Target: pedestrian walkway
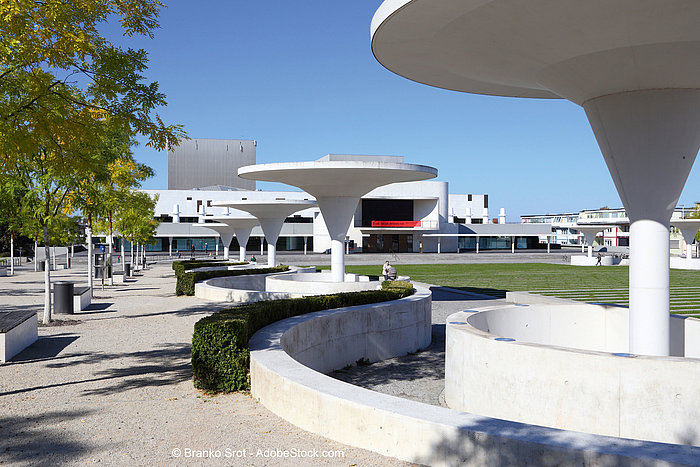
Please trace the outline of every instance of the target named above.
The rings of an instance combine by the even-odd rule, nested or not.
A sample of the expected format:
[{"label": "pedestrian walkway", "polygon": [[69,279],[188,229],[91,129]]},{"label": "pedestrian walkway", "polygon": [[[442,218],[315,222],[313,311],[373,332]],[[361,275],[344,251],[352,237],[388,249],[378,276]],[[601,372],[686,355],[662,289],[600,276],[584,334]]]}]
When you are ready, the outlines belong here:
[{"label": "pedestrian walkway", "polygon": [[[193,388],[190,361],[192,328],[195,322],[214,311],[218,305],[192,297],[175,297],[174,292],[175,281],[169,263],[152,266],[131,283],[96,290],[92,307],[76,315],[59,315],[53,326],[39,328],[39,340],[7,364],[0,366],[0,465],[48,465],[100,463],[104,465],[363,465],[411,465],[367,451],[350,447],[303,431],[274,415],[246,394],[209,396]],[[17,276],[0,278],[1,309],[30,308],[41,317],[43,306],[43,273],[24,269]],[[52,272],[52,279],[87,283],[84,268]],[[283,457],[285,451],[309,456],[303,459]]]}]

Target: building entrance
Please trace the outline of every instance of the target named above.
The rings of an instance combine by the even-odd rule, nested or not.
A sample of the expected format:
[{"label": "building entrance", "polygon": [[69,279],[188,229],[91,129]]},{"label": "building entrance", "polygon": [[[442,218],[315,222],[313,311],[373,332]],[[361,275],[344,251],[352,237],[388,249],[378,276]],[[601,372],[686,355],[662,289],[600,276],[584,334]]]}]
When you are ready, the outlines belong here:
[{"label": "building entrance", "polygon": [[370,234],[370,237],[363,237],[363,252],[393,252],[398,253],[413,252],[413,234]]}]

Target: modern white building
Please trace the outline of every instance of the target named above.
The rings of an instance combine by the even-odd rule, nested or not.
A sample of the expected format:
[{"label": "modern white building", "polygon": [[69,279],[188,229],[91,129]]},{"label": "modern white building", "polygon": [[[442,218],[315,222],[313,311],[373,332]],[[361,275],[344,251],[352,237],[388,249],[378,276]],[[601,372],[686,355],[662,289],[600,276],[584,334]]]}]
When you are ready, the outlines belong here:
[{"label": "modern white building", "polygon": [[[346,236],[346,249],[350,252],[454,252],[462,250],[532,248],[539,246],[538,235],[549,235],[549,225],[541,225],[537,231],[525,230],[518,224],[506,224],[505,211],[502,207],[496,217],[490,218],[487,194],[450,194],[447,182],[430,180],[389,184],[373,190],[361,197]],[[256,141],[193,139],[169,154],[169,186],[191,187],[186,189],[141,190],[157,198],[155,217],[160,220],[155,243],[147,247],[149,251],[161,251],[175,254],[192,251],[223,252],[217,232],[205,226],[217,217],[244,214],[231,208],[217,207],[216,203],[255,200],[315,200],[310,194],[300,191],[275,192],[246,189],[243,183],[228,174],[223,178],[207,173],[208,161],[211,172],[227,171],[217,161],[237,167],[254,164]],[[332,244],[319,207],[315,207],[297,212],[285,220],[276,247],[278,251],[328,252]],[[253,254],[265,252],[264,234],[258,225],[252,232],[246,248]],[[390,160],[403,163],[403,158],[399,156],[349,156],[327,155],[323,159]],[[198,169],[188,177],[187,167],[197,160]],[[229,247],[234,251],[240,247],[235,237]],[[199,189],[197,184],[205,181],[208,185]],[[172,176],[177,176],[177,184],[170,181]],[[200,154],[206,156],[198,159],[192,155]],[[226,180],[228,184],[217,183]]]},{"label": "modern white building", "polygon": [[[540,215],[529,215],[521,216],[521,223],[528,224],[548,223],[552,225],[553,234],[553,242],[562,245],[581,245],[583,241],[583,234],[575,227],[580,224],[588,224],[603,225],[607,227],[602,229],[596,237],[594,245],[608,247],[629,247],[630,229],[630,221],[624,208],[606,208],[594,210],[583,210],[577,213],[548,214]],[[669,246],[672,254],[681,254],[684,250],[684,241],[679,229],[673,226],[673,220],[681,219],[689,215],[692,209],[681,207],[676,207],[673,212],[671,219],[670,240]],[[545,241],[543,237],[540,241]]]}]

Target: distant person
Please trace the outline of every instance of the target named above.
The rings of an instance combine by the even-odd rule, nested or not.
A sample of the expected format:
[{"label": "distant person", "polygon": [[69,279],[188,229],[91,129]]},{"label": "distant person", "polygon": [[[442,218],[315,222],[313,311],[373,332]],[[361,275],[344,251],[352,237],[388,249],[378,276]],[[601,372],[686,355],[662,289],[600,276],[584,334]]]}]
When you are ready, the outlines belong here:
[{"label": "distant person", "polygon": [[195,248],[194,244],[192,244],[191,249],[191,254],[193,258],[195,255]]},{"label": "distant person", "polygon": [[387,259],[384,264],[382,270],[382,275],[383,275],[385,280],[388,280],[389,278],[389,272],[391,267],[389,262]]},{"label": "distant person", "polygon": [[206,242],[204,246],[204,251],[206,257],[208,250],[208,245]]},{"label": "distant person", "polygon": [[254,255],[252,256],[250,261],[254,263],[256,262],[256,258]]},{"label": "distant person", "polygon": [[599,251],[599,253],[597,255],[597,261],[596,266],[602,266],[602,261],[601,263],[602,257]]}]

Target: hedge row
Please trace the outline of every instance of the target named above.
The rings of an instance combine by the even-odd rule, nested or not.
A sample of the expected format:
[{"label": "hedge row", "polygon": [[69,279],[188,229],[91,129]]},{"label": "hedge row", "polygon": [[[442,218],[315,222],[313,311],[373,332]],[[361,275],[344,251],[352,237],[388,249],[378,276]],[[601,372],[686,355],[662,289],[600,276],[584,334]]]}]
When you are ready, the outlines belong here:
[{"label": "hedge row", "polygon": [[203,267],[209,267],[228,266],[248,264],[245,262],[215,261],[207,260],[183,260],[181,261],[173,261],[172,268],[176,274],[183,273],[188,270]]},{"label": "hedge row", "polygon": [[244,391],[250,389],[249,372],[249,340],[256,331],[268,325],[286,318],[323,310],[395,300],[411,295],[414,291],[413,287],[388,290],[367,291],[258,302],[224,310],[202,319],[195,324],[192,342],[192,367],[195,387],[212,392],[223,392]]},{"label": "hedge row", "polygon": [[217,277],[223,277],[247,275],[260,274],[266,274],[282,272],[289,270],[289,266],[278,266],[270,268],[255,268],[231,270],[194,271],[188,272],[176,273],[176,295],[184,295],[193,296],[195,291],[195,283]]}]

